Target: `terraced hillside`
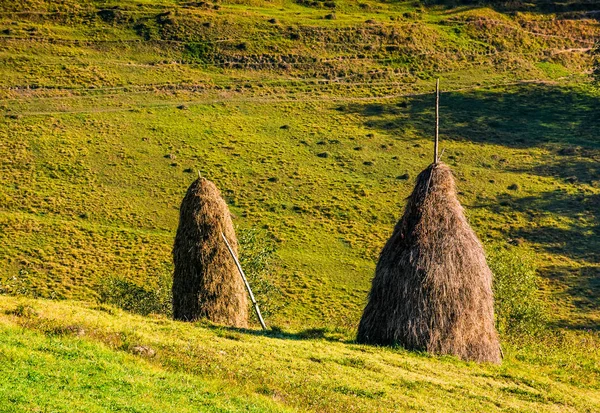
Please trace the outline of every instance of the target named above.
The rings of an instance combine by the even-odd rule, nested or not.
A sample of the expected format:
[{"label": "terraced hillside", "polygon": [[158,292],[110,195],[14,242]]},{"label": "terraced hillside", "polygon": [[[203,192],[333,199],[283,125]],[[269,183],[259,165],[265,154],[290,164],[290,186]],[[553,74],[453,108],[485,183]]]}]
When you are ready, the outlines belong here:
[{"label": "terraced hillside", "polygon": [[430,162],[433,122],[431,89],[437,76],[442,80],[442,149],[458,178],[460,195],[475,229],[488,247],[514,244],[537,265],[553,326],[596,329],[599,322],[598,136],[599,92],[590,81],[591,50],[600,32],[596,13],[587,6],[549,15],[546,9],[512,11],[499,7],[425,7],[413,2],[352,2],[232,1],[214,2],[74,1],[50,2],[2,2],[0,25],[1,168],[0,197],[0,288],[6,293],[52,298],[100,299],[107,280],[122,282],[144,295],[157,287],[168,289],[170,257],[179,201],[198,170],[218,184],[235,214],[240,231],[256,230],[263,243],[275,249],[267,279],[280,293],[269,323],[295,328],[334,326],[355,327],[365,300],[376,257],[399,216],[416,174]]}]

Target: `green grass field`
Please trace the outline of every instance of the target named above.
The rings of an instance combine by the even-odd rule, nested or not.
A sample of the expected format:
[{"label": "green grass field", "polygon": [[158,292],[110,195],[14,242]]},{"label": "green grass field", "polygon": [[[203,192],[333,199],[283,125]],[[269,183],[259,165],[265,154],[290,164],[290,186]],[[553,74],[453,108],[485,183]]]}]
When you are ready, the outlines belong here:
[{"label": "green grass field", "polygon": [[[205,323],[188,324],[171,321],[162,316],[149,318],[134,316],[107,306],[90,305],[77,302],[38,301],[0,297],[2,374],[10,385],[0,388],[1,405],[15,406],[13,411],[65,411],[95,409],[99,411],[154,411],[158,410],[193,411],[266,411],[307,410],[331,412],[342,410],[362,412],[397,411],[494,411],[595,412],[600,406],[597,338],[578,332],[562,333],[539,343],[504,344],[505,358],[501,366],[466,363],[451,357],[436,357],[402,350],[353,344],[343,333],[325,329],[304,330],[300,332],[243,330],[230,329]],[[154,355],[138,349],[143,346],[154,350]]]},{"label": "green grass field", "polygon": [[[591,78],[591,50],[600,35],[597,13],[586,2],[532,2],[531,8],[421,6],[417,2],[223,1],[217,2],[32,0],[0,3],[0,294],[4,311],[0,344],[1,378],[12,383],[0,393],[0,406],[10,406],[7,411],[184,411],[307,410],[396,411],[599,411],[600,249],[600,91]],[[478,366],[451,359],[355,345],[351,342],[367,295],[377,256],[400,215],[417,174],[431,162],[434,121],[434,83],[441,78],[441,147],[456,176],[460,199],[477,234],[489,251],[510,249],[538,271],[538,299],[547,312],[542,332],[534,337],[503,333],[506,358],[502,367]],[[233,331],[205,324],[190,325],[168,322],[164,315],[143,317],[122,312],[102,293],[116,285],[164,301],[172,268],[171,253],[180,201],[198,171],[218,185],[231,209],[240,234],[255,231],[260,242],[275,249],[262,276],[269,286],[259,300],[270,308],[266,323],[277,327],[273,332]],[[157,356],[146,361],[130,354],[135,342],[157,348]],[[26,317],[10,313],[21,303],[39,314]],[[66,327],[77,324],[90,333],[79,337]],[[102,369],[81,360],[94,357]]]}]

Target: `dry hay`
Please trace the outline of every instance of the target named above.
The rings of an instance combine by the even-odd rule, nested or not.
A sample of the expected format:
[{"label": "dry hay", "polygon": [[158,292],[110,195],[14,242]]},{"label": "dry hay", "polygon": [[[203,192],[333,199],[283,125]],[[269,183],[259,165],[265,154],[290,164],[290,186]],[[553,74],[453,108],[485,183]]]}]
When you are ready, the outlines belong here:
[{"label": "dry hay", "polygon": [[394,229],[393,234],[381,252],[368,301],[359,326],[357,338],[358,342],[385,345],[400,345],[408,349],[423,350],[431,353],[455,355],[465,360],[500,363],[501,355],[494,319],[492,284],[492,274],[486,262],[482,246],[467,221],[456,195],[454,180],[450,168],[441,163],[431,165],[419,174],[414,190],[409,199],[403,216]]},{"label": "dry hay", "polygon": [[175,319],[189,321],[205,318],[217,323],[238,327],[247,327],[248,317],[248,304],[244,285],[233,260],[221,236],[223,231],[237,256],[237,241],[229,210],[219,191],[213,183],[203,178],[199,178],[191,184],[181,204],[179,225],[173,248],[174,274],[172,291],[173,295],[173,313]]}]

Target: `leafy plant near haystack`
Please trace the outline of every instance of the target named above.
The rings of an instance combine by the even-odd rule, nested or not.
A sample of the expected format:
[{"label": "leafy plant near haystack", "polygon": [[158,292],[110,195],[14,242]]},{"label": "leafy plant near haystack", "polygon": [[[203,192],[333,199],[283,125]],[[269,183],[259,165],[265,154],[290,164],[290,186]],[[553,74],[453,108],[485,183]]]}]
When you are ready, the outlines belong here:
[{"label": "leafy plant near haystack", "polygon": [[143,315],[156,314],[164,314],[171,317],[172,313],[172,294],[171,290],[172,280],[170,273],[164,272],[159,275],[155,286],[139,285],[127,279],[116,277],[110,277],[103,282],[100,287],[99,302],[107,304],[111,304],[130,312]]},{"label": "leafy plant near haystack", "polygon": [[[277,264],[275,243],[266,232],[253,229],[247,230],[242,230],[238,229],[237,233],[240,246],[240,260],[263,316],[267,318],[274,315],[284,308],[285,302],[282,291],[273,281],[273,271]],[[251,311],[252,317],[256,322],[256,314]]]},{"label": "leafy plant near haystack", "polygon": [[507,247],[495,245],[487,249],[487,258],[488,264],[494,275],[493,284],[495,299],[495,305],[496,325],[499,332],[502,336],[518,336],[529,337],[538,336],[545,328],[547,319],[544,305],[539,296],[539,282],[533,262],[532,254],[514,247]]}]

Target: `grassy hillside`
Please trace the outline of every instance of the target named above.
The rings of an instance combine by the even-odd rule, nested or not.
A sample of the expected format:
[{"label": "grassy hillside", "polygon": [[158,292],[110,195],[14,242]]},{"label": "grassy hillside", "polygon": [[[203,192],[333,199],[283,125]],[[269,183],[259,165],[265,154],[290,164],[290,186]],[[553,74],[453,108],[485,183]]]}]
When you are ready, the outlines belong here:
[{"label": "grassy hillside", "polygon": [[595,342],[580,333],[562,334],[543,344],[505,346],[505,359],[501,367],[461,362],[451,357],[438,358],[401,350],[352,344],[344,334],[330,330],[306,330],[292,334],[281,330],[263,333],[252,330],[234,330],[203,323],[189,325],[161,317],[147,318],[131,315],[107,306],[93,306],[77,303],[17,299],[0,296],[0,355],[1,359],[0,376],[7,385],[0,389],[1,405],[17,406],[12,411],[146,411],[166,410],[189,411],[285,411],[297,409],[330,412],[433,411],[438,412],[479,411],[593,412],[600,408],[598,354]]},{"label": "grassy hillside", "polygon": [[445,91],[442,98],[442,146],[458,177],[462,200],[479,235],[488,242],[513,242],[536,249],[549,292],[560,300],[560,320],[587,327],[597,321],[597,222],[598,190],[597,91],[586,85],[590,59],[586,53],[599,31],[597,21],[586,19],[555,19],[553,15],[528,14],[505,15],[486,8],[427,10],[409,3],[335,3],[333,18],[329,5],[308,6],[292,2],[217,3],[49,2],[32,1],[19,8],[4,3],[2,18],[1,90],[5,115],[0,122],[3,179],[1,194],[3,289],[46,297],[96,299],[100,282],[113,275],[142,285],[155,285],[171,273],[170,253],[179,201],[197,169],[220,186],[237,217],[239,228],[258,228],[277,242],[278,267],[272,272],[273,281],[284,290],[288,305],[275,321],[282,324],[354,325],[364,301],[377,254],[400,213],[414,177],[429,161],[432,124],[431,79],[440,75]]},{"label": "grassy hillside", "polygon": [[[600,91],[591,81],[591,50],[600,35],[597,13],[586,2],[492,2],[490,7],[432,5],[426,8],[417,2],[343,1],[222,1],[217,2],[32,0],[0,3],[0,294],[97,302],[108,300],[127,308],[132,302],[149,301],[148,311],[165,312],[172,267],[170,253],[177,223],[179,203],[198,170],[218,185],[232,210],[240,234],[256,234],[258,240],[241,246],[247,265],[266,257],[271,265],[261,275],[260,300],[274,309],[266,321],[291,333],[253,334],[200,325],[190,328],[158,318],[166,333],[160,337],[140,336],[143,343],[160,348],[158,361],[142,362],[115,350],[130,350],[129,344],[113,343],[102,335],[112,323],[133,322],[146,332],[156,320],[94,312],[83,304],[26,301],[47,318],[74,317],[73,323],[103,323],[97,335],[81,339],[49,333],[34,317],[3,316],[3,354],[14,354],[14,371],[22,373],[27,354],[20,344],[31,339],[40,348],[48,347],[55,366],[66,366],[58,347],[65,346],[79,355],[94,354],[107,365],[131,363],[143,384],[131,390],[133,399],[146,392],[161,392],[163,378],[176,390],[167,398],[134,406],[139,410],[169,410],[192,385],[208,389],[197,397],[198,406],[210,399],[225,410],[261,409],[308,406],[316,410],[353,409],[392,410],[388,403],[418,410],[476,410],[480,402],[492,409],[597,411],[598,329],[600,322],[600,126]],[[502,337],[509,355],[503,367],[476,367],[459,362],[349,344],[366,299],[377,256],[400,214],[415,177],[432,160],[433,90],[436,77],[441,78],[441,149],[456,175],[460,199],[476,232],[490,251],[510,250],[536,269],[548,316],[541,346],[511,335]],[[199,371],[200,359],[171,356],[187,346],[167,343],[170,336],[202,341],[198,351],[211,353],[211,368]],[[236,358],[229,368],[209,350],[211,339],[230,344]],[[258,352],[258,360],[276,357],[264,369],[241,353]],[[327,337],[304,341],[302,333],[314,327]],[[4,296],[2,305],[10,311],[18,302]],[[370,376],[361,388],[356,387],[359,372]],[[428,378],[420,385],[410,366]],[[180,370],[190,374],[189,381],[177,381]],[[249,385],[235,366],[252,376]],[[301,393],[306,384],[317,397]],[[81,365],[77,371],[85,376],[88,366]],[[405,366],[404,374],[389,366]],[[120,385],[108,382],[106,392]]]}]

